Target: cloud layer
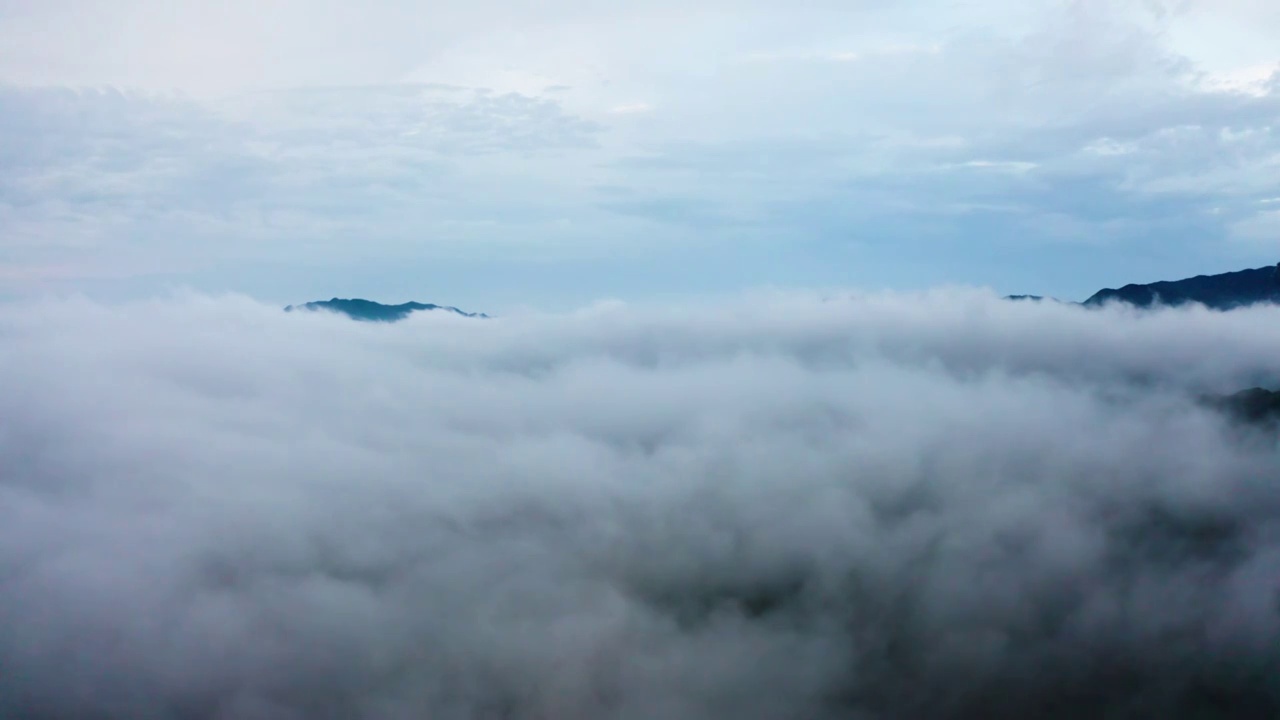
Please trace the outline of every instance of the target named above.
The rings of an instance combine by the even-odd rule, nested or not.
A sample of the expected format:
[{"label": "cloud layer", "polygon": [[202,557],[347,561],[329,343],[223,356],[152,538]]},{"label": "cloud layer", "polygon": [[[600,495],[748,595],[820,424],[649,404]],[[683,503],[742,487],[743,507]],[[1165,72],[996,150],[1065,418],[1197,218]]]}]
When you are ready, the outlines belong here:
[{"label": "cloud layer", "polygon": [[1193,398],[1275,378],[1280,311],[1263,307],[1224,314],[1188,309],[1146,313],[1000,301],[983,292],[948,290],[921,295],[759,295],[729,303],[665,309],[602,305],[569,315],[508,317],[481,322],[422,312],[395,326],[369,326],[322,314],[286,314],[243,298],[190,296],[109,307],[78,301],[3,306],[0,316],[0,715],[16,718],[684,718],[1272,717],[1280,707],[1280,490],[1275,439],[1229,426]]}]

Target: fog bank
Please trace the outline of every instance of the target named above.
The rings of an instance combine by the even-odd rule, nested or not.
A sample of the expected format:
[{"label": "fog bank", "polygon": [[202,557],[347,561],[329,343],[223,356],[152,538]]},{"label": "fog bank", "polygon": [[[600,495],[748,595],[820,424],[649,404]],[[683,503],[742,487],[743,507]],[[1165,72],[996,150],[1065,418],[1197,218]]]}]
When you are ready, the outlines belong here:
[{"label": "fog bank", "polygon": [[1138,311],[1005,302],[983,291],[947,289],[916,295],[757,294],[719,303],[662,308],[604,304],[567,315],[524,314],[482,321],[425,312],[393,325],[360,324],[330,313],[285,313],[243,297],[186,296],[109,307],[78,300],[0,306],[0,716],[19,719],[106,718],[232,720],[468,718],[771,719],[1274,717],[1280,714],[1280,471],[1275,438],[1233,426],[1194,398],[1280,381],[1280,309]]}]

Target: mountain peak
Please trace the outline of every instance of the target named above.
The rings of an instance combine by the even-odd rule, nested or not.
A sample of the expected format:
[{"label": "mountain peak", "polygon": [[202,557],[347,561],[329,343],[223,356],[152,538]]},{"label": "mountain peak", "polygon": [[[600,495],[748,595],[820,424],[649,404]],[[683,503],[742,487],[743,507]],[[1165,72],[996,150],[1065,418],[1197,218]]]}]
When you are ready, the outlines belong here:
[{"label": "mountain peak", "polygon": [[408,302],[396,305],[388,305],[361,298],[346,299],[335,297],[326,301],[312,301],[299,306],[289,305],[283,309],[287,312],[302,310],[313,311],[322,310],[341,313],[355,320],[378,322],[395,322],[404,319],[414,312],[423,311],[440,310],[471,318],[489,318],[487,314],[466,312],[452,306],[444,306],[431,303]]},{"label": "mountain peak", "polygon": [[1100,290],[1083,303],[1087,306],[1097,306],[1117,301],[1124,302],[1140,307],[1159,305],[1177,306],[1192,303],[1200,303],[1212,309],[1224,310],[1261,303],[1280,303],[1280,264],[1276,265],[1213,275],[1201,275],[1181,280],[1156,282],[1147,284],[1128,284],[1118,289],[1110,288]]}]

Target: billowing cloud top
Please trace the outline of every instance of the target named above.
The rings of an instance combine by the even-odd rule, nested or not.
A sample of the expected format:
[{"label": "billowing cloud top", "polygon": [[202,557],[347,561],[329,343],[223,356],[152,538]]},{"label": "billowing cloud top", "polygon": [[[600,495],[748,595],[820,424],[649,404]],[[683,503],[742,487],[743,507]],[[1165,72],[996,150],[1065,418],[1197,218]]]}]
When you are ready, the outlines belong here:
[{"label": "billowing cloud top", "polygon": [[340,295],[392,301],[433,300],[501,312],[518,305],[569,307],[605,296],[640,298],[764,285],[921,288],[948,280],[1079,299],[1101,288],[1274,263],[1280,216],[1276,169],[1280,14],[1275,3],[1246,0],[1147,0],[1143,3],[970,1],[854,2],[648,2],[628,5],[575,0],[431,3],[384,0],[356,4],[245,0],[216,3],[0,1],[0,234],[0,295],[20,296],[72,289],[102,295],[148,295],[167,284],[248,293],[280,303]]},{"label": "billowing cloud top", "polygon": [[106,307],[78,299],[0,307],[0,709],[7,718],[153,718],[241,720],[312,718],[1019,718],[1274,717],[1280,708],[1280,492],[1275,437],[1231,425],[1194,398],[1273,379],[1280,354],[1280,310],[1267,306],[1221,314],[1193,308],[1147,312],[1003,302],[986,293],[957,290],[920,295],[770,295],[671,310],[605,304],[574,314],[511,316],[483,322],[422,312],[397,325],[361,325],[327,313],[291,314],[241,298],[196,296]]}]

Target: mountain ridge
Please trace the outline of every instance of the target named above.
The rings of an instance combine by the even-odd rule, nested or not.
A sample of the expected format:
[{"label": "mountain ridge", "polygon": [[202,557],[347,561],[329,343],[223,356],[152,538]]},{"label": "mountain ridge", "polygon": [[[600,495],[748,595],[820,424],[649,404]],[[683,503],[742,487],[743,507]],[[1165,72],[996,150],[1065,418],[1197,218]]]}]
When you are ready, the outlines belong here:
[{"label": "mountain ridge", "polygon": [[1150,307],[1154,305],[1178,306],[1197,302],[1213,309],[1225,310],[1261,303],[1280,303],[1280,265],[1269,266],[1210,275],[1199,275],[1179,280],[1154,282],[1145,284],[1133,283],[1118,288],[1107,288],[1100,290],[1083,302],[1084,306],[1098,306],[1117,301],[1125,302],[1138,307]]},{"label": "mountain ridge", "polygon": [[1280,264],[1263,267],[1147,283],[1131,283],[1118,288],[1103,288],[1082,302],[1066,301],[1046,296],[1022,294],[1004,295],[1004,300],[1038,302],[1047,300],[1093,308],[1119,302],[1143,308],[1158,306],[1174,307],[1197,303],[1216,310],[1228,310],[1263,303],[1280,304]]}]

